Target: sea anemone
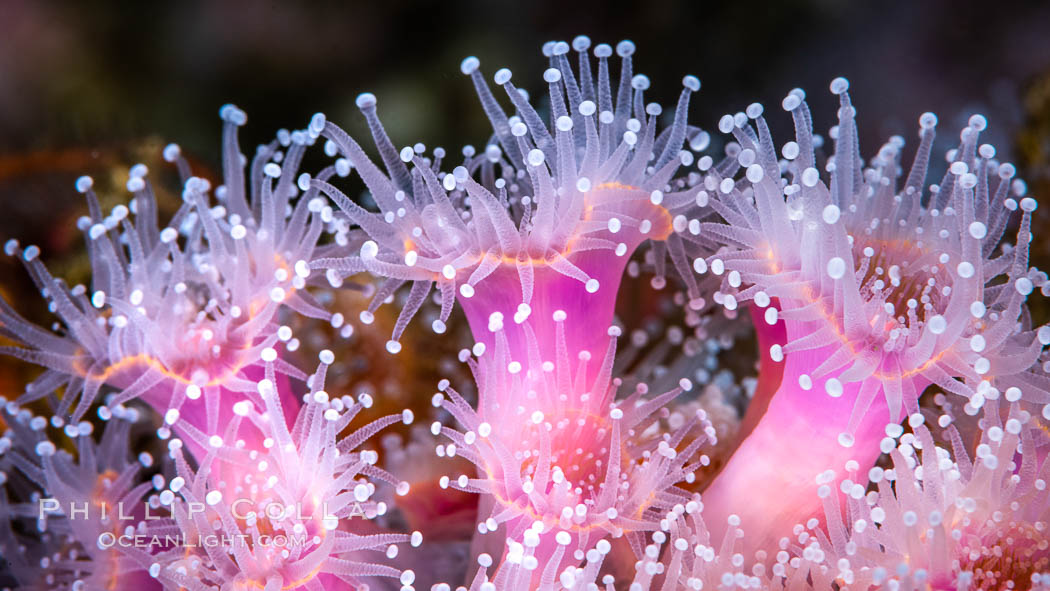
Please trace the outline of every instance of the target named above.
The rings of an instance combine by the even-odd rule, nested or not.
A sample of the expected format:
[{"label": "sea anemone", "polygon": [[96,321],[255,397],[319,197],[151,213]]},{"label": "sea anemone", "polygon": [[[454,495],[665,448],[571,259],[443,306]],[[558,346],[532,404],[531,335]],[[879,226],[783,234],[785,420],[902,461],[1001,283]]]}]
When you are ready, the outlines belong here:
[{"label": "sea anemone", "polygon": [[[722,591],[755,589],[793,591],[810,591],[816,589],[831,589],[834,579],[819,569],[824,558],[819,552],[809,552],[805,557],[793,556],[781,548],[771,569],[762,564],[749,564],[737,550],[738,542],[745,536],[735,515],[728,518],[728,528],[721,539],[713,539],[702,517],[703,504],[697,494],[689,500],[675,505],[659,521],[658,525],[638,547],[638,555],[631,572],[619,576],[606,572],[609,562],[615,562],[614,549],[608,540],[602,539],[583,555],[580,566],[569,565],[559,572],[557,578],[526,586],[530,576],[532,553],[511,542],[511,554],[492,579],[487,575],[492,558],[485,553],[479,557],[479,568],[469,587],[470,591],[493,591],[497,589],[557,591],[580,589],[594,590],[623,588],[632,591],[657,591],[716,589]],[[449,587],[435,586],[437,591],[449,591]]]},{"label": "sea anemone", "polygon": [[[579,56],[578,74],[570,66],[568,42],[551,43],[547,48],[552,66],[543,74],[549,88],[553,133],[521,90],[513,86],[510,69],[497,70],[493,80],[505,89],[517,113],[508,117],[484,80],[477,57],[464,59],[460,70],[471,77],[494,132],[484,150],[464,149],[464,162],[450,173],[439,172],[445,150],[434,149],[433,160],[423,157],[423,144],[397,150],[378,119],[375,95],[362,93],[358,100],[386,168],[383,173],[345,132],[328,121],[322,133],[333,142],[328,152],[346,155],[363,180],[380,212],[367,211],[322,179],[310,184],[330,196],[361,231],[357,256],[317,260],[313,266],[344,276],[366,271],[385,279],[363,321],[406,281],[413,285],[387,348],[394,353],[401,349],[397,340],[436,282],[441,294],[441,314],[432,327],[441,334],[458,294],[477,340],[493,345],[486,327],[491,313],[499,312],[519,324],[532,315],[548,320],[557,309],[600,326],[610,324],[622,272],[632,252],[644,241],[653,239],[659,286],[663,283],[665,249],[689,283],[693,297],[699,297],[685,253],[685,242],[699,240],[682,211],[695,206],[695,192],[684,191],[685,181],[672,179],[681,165],[693,163],[692,153],[681,150],[688,139],[698,149],[706,145],[706,134],[687,124],[689,96],[701,86],[694,76],[685,76],[673,123],[657,135],[660,106],[642,102],[649,80],[632,72],[633,43],[624,40],[615,48],[621,59],[620,81],[613,95],[608,60],[614,50],[604,43],[595,47],[598,74],[596,84],[589,55],[590,39],[580,36],[572,43]],[[570,351],[601,351],[600,333],[568,333]],[[513,352],[526,353],[522,329],[509,325],[506,336]],[[541,346],[554,346],[553,326],[534,327]]]},{"label": "sea anemone", "polygon": [[[832,131],[836,150],[825,166],[831,176],[826,185],[818,173],[810,115],[800,90],[791,91],[782,104],[795,118],[796,138],[782,147],[779,161],[759,104],[752,104],[745,113],[722,118],[720,130],[735,134],[727,159],[715,167],[703,183],[724,223],[702,224],[703,231],[719,236],[729,248],[697,262],[697,267],[724,275],[722,289],[714,298],[730,308],[752,300],[770,324],[784,323],[786,340],[761,353],[784,365],[781,383],[757,424],[718,479],[705,491],[706,506],[722,515],[738,506],[745,523],[803,523],[815,506],[787,491],[802,492],[817,474],[855,459],[864,470],[876,460],[885,425],[917,412],[919,395],[931,384],[963,396],[978,408],[1002,379],[1028,371],[1044,346],[1022,311],[1028,294],[1046,281],[1045,275],[1028,267],[1031,214],[1037,204],[1014,177],[1014,166],[996,161],[994,147],[977,144],[986,119],[975,114],[963,130],[959,147],[948,152],[949,169],[942,182],[923,192],[937,118],[927,113],[920,118],[920,145],[908,176],[902,179],[900,163],[903,140],[895,136],[865,168],[859,157],[856,126],[845,79],[837,78],[830,89],[840,97],[839,123]],[[1022,390],[1014,388],[1005,397],[1045,403],[1050,392],[1034,383]],[[1014,209],[1023,211],[1014,244],[1001,242]],[[771,479],[764,488],[749,485],[756,471]]]},{"label": "sea anemone", "polygon": [[477,466],[478,476],[443,477],[441,484],[482,494],[478,532],[489,537],[497,552],[503,553],[504,539],[510,542],[504,560],[534,572],[522,579],[508,578],[511,567],[502,576],[507,588],[549,582],[568,565],[580,562],[599,540],[627,536],[633,540],[658,527],[659,519],[674,506],[689,501],[689,494],[675,484],[694,481],[694,471],[709,461],[700,448],[718,439],[703,410],[699,410],[676,429],[665,433],[659,419],[669,414],[664,405],[693,386],[687,379],[666,393],[648,399],[648,387],[640,382],[626,399],[613,403],[620,381],[611,377],[618,328],[610,328],[606,353],[592,382],[584,381],[589,353],[570,359],[565,340],[565,312],[555,312],[557,347],[554,359],[546,359],[531,330],[531,321],[523,324],[528,347],[528,358],[512,358],[502,327],[495,327],[495,347],[472,362],[478,382],[478,405],[476,410],[445,382],[439,402],[462,425],[463,433],[435,422],[434,429],[452,439],[452,444],[438,448],[438,455],[461,455]]},{"label": "sea anemone", "polygon": [[[305,148],[317,137],[309,131],[282,132],[274,142],[260,147],[246,178],[236,130],[247,121],[244,112],[228,104],[220,112],[224,122],[223,152],[225,184],[215,190],[217,205],[209,202],[210,182],[192,174],[177,145],[168,145],[163,156],[177,165],[183,182],[183,203],[165,227],[158,226],[158,206],[144,165],[132,166],[126,188],[134,195],[129,207],[120,204],[104,217],[90,177],[78,178],[75,188],[87,197],[89,215],[80,219],[91,257],[92,285],[70,287],[47,272],[36,246],[21,247],[14,239],[5,244],[7,254],[21,258],[59,321],[51,331],[35,327],[4,302],[0,302],[0,333],[20,345],[0,347],[0,352],[43,366],[46,370],[27,386],[20,405],[48,396],[57,415],[78,423],[106,385],[118,391],[114,404],[141,397],[158,411],[213,434],[232,417],[232,404],[254,389],[262,354],[284,340],[289,350],[298,345],[287,328],[277,326],[278,310],[286,309],[312,317],[330,318],[304,289],[310,271],[308,263],[331,211],[315,190],[306,189],[293,207],[292,200],[298,192],[295,176]],[[281,374],[306,377],[290,364],[278,364]],[[331,166],[316,178],[328,178],[335,173]]]},{"label": "sea anemone", "polygon": [[1000,422],[998,412],[985,412],[986,425],[973,462],[955,431],[949,426],[951,450],[936,445],[927,426],[916,421],[910,432],[899,436],[899,444],[891,451],[892,469],[871,468],[866,485],[847,481],[840,487],[846,494],[848,522],[842,523],[835,491],[826,483],[819,492],[828,507],[829,536],[822,539],[830,562],[837,565],[836,577],[855,588],[882,586],[903,589],[957,589],[1050,588],[1050,544],[1046,490],[1050,475],[1050,464],[1039,449],[1047,437],[1028,414],[1012,404],[1006,422]]},{"label": "sea anemone", "polygon": [[[415,575],[368,559],[365,553],[376,552],[391,558],[397,555],[397,544],[409,542],[414,546],[421,544],[421,534],[382,533],[367,522],[386,513],[385,503],[372,501],[376,479],[394,484],[399,495],[407,494],[409,486],[376,466],[378,453],[357,448],[384,427],[397,422],[411,422],[410,412],[381,418],[342,437],[338,436],[361,410],[371,405],[370,397],[331,397],[323,390],[327,364],[322,362],[309,380],[312,387],[289,430],[285,410],[275,390],[273,363],[266,364],[267,377],[257,384],[264,410],[245,400],[238,402],[224,436],[207,436],[188,426],[189,436],[205,439],[209,451],[195,471],[185,459],[178,438],[169,442],[178,474],[159,495],[160,504],[171,509],[176,525],[187,546],[187,551],[151,565],[151,573],[171,588],[198,591],[254,588],[276,590],[331,588],[335,585],[359,585],[369,577],[392,577],[409,587]],[[242,420],[250,420],[266,437],[258,449],[235,439]]]},{"label": "sea anemone", "polygon": [[[787,544],[781,544],[773,559],[772,567],[768,568],[760,560],[752,565],[739,550],[740,540],[747,538],[738,516],[730,515],[727,519],[727,526],[721,538],[714,538],[703,518],[703,505],[698,496],[693,502],[674,507],[661,522],[661,530],[652,535],[651,542],[645,549],[643,557],[636,563],[632,589],[688,590],[715,589],[727,591],[741,589],[800,591],[816,589],[831,589],[833,580],[818,568],[822,556],[813,553],[794,557],[786,550]],[[766,554],[764,550],[758,554],[761,559]]]},{"label": "sea anemone", "polygon": [[153,467],[153,457],[146,451],[131,459],[129,437],[130,429],[139,418],[138,410],[114,404],[115,414],[106,424],[98,443],[92,439],[93,424],[84,422],[64,430],[74,438],[75,456],[57,446],[46,436],[47,418],[13,406],[6,407],[3,416],[11,430],[0,442],[4,483],[19,479],[19,495],[30,502],[11,504],[4,493],[0,498],[0,552],[9,562],[9,570],[22,588],[90,590],[101,589],[151,588],[147,569],[151,559],[150,553],[134,546],[116,544],[116,540],[128,532],[153,530],[155,525],[143,521],[147,493],[153,492],[164,479],[160,476],[144,481],[141,476],[142,469]]}]

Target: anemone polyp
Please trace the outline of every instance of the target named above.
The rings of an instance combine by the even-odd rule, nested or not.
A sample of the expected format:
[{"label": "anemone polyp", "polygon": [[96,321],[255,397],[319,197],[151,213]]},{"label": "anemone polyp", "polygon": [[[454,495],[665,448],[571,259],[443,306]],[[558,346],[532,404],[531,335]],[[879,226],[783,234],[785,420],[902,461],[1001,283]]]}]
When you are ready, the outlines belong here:
[{"label": "anemone polyp", "polygon": [[[261,358],[281,344],[293,350],[299,341],[280,337],[274,321],[282,308],[315,317],[329,317],[304,289],[311,273],[308,265],[331,210],[312,188],[300,189],[295,176],[304,151],[318,136],[309,130],[280,133],[274,141],[259,148],[246,178],[236,130],[247,120],[243,112],[229,104],[220,113],[224,121],[223,154],[225,184],[214,189],[215,202],[211,202],[212,187],[207,180],[191,175],[190,167],[174,143],[164,150],[164,157],[176,165],[182,178],[182,205],[163,228],[157,224],[158,206],[144,165],[132,166],[127,186],[133,197],[129,206],[120,205],[104,216],[89,176],[78,179],[76,189],[86,197],[89,214],[80,220],[91,257],[92,285],[70,287],[47,271],[37,246],[22,247],[13,239],[5,245],[6,254],[20,257],[60,322],[57,332],[34,327],[6,303],[0,303],[0,331],[20,346],[4,346],[0,352],[43,366],[46,372],[27,386],[19,404],[50,396],[55,412],[79,422],[105,387],[118,389],[117,404],[140,396],[162,413],[174,410],[186,421],[212,434],[231,414],[231,404],[240,397],[220,395],[223,391],[251,392],[253,382],[248,369],[261,366]],[[300,378],[303,374],[286,363],[278,370]],[[330,166],[316,177],[329,179],[336,171]],[[65,390],[59,399],[54,391]]]},{"label": "anemone polyp", "polygon": [[[207,437],[189,427],[190,436],[208,440],[206,454],[195,471],[185,460],[180,444],[171,446],[178,476],[160,494],[160,504],[169,508],[180,531],[192,541],[220,535],[221,544],[195,544],[188,553],[164,557],[153,575],[165,582],[191,590],[221,589],[311,589],[333,585],[360,585],[362,576],[404,577],[404,572],[382,564],[355,561],[371,552],[384,552],[392,545],[411,541],[417,546],[416,536],[393,534],[358,535],[379,529],[360,525],[387,512],[385,503],[373,501],[376,485],[369,476],[395,485],[398,494],[406,494],[408,486],[377,466],[378,453],[356,448],[372,434],[404,418],[399,414],[378,419],[344,437],[338,437],[365,405],[348,397],[329,398],[324,391],[326,366],[323,362],[311,377],[311,389],[290,428],[272,379],[266,377],[256,385],[264,405],[262,409],[247,401],[240,402],[223,437]],[[247,419],[266,436],[261,445],[251,446],[241,441],[230,443]],[[267,374],[273,376],[273,365],[268,363]]]},{"label": "anemone polyp", "polygon": [[[765,315],[771,320],[781,319],[789,329],[782,355],[822,349],[827,361],[809,373],[813,386],[836,397],[842,387],[873,377],[879,382],[895,422],[903,409],[915,413],[921,388],[912,383],[915,379],[972,398],[981,382],[1028,368],[1043,348],[1032,329],[1021,330],[1019,314],[1029,292],[1047,282],[1044,274],[1028,267],[1031,214],[1037,204],[1014,177],[1014,166],[994,160],[995,148],[977,141],[987,121],[976,114],[960,134],[961,144],[948,152],[949,169],[942,181],[923,192],[937,118],[928,112],[920,118],[920,146],[903,186],[899,188],[902,139],[894,136],[865,168],[859,159],[853,109],[844,78],[832,82],[832,90],[840,96],[839,123],[832,131],[837,149],[826,165],[832,176],[826,185],[816,169],[809,113],[800,90],[791,92],[783,103],[796,120],[796,139],[784,146],[779,164],[761,114],[757,114],[758,134],[745,121],[723,120],[723,129],[733,132],[741,148],[735,168],[713,173],[705,182],[719,187],[719,197],[711,203],[730,223],[705,225],[735,247],[731,254],[711,256],[748,287],[734,296],[738,303],[762,294],[767,306],[771,297],[779,297],[779,309]],[[1001,241],[1014,211],[1023,212],[1014,244]],[[829,385],[833,372],[847,366],[854,367]],[[733,180],[734,170],[745,169],[744,178]]]},{"label": "anemone polyp", "polygon": [[738,542],[743,533],[735,516],[729,516],[729,527],[722,539],[713,539],[702,516],[703,504],[699,495],[693,495],[688,501],[676,504],[667,511],[647,535],[638,537],[638,560],[631,565],[619,559],[608,540],[602,539],[580,556],[578,565],[567,565],[557,571],[547,570],[538,584],[530,578],[537,565],[532,548],[513,542],[509,543],[508,557],[490,579],[488,569],[495,563],[489,554],[478,556],[479,567],[469,587],[470,591],[523,591],[537,589],[544,591],[566,591],[576,589],[628,589],[632,591],[660,590],[743,589],[797,591],[834,588],[836,577],[824,566],[825,558],[818,552],[792,557],[784,550],[779,551],[772,569],[745,561],[737,550]]},{"label": "anemone polyp", "polygon": [[[497,70],[493,80],[504,88],[517,113],[508,117],[488,86],[476,57],[465,58],[460,69],[471,78],[495,133],[483,150],[465,147],[463,164],[446,173],[439,170],[446,151],[435,148],[432,159],[424,157],[421,144],[398,151],[379,122],[374,94],[362,94],[357,102],[367,120],[386,171],[375,166],[353,139],[329,121],[322,132],[355,167],[380,211],[366,211],[328,183],[317,181],[311,184],[330,196],[362,232],[359,255],[313,263],[343,276],[365,271],[387,279],[367,312],[371,314],[396,289],[408,281],[413,285],[392,336],[395,343],[435,283],[440,288],[442,304],[434,329],[441,333],[458,296],[478,340],[487,340],[486,321],[496,311],[519,324],[532,313],[547,318],[554,310],[587,311],[597,324],[610,321],[620,278],[631,253],[646,239],[659,244],[657,269],[662,274],[666,250],[689,283],[694,298],[697,287],[689,270],[684,244],[700,240],[683,212],[695,206],[696,192],[686,190],[686,180],[671,180],[681,165],[693,163],[693,153],[682,150],[687,140],[698,150],[706,145],[706,134],[687,124],[689,96],[701,86],[696,77],[686,76],[671,126],[657,134],[660,105],[643,103],[649,80],[632,72],[633,43],[625,40],[616,46],[622,62],[618,87],[611,86],[608,60],[614,49],[604,44],[595,47],[598,75],[595,83],[587,38],[581,36],[573,46],[579,54],[578,73],[569,65],[567,43],[553,43],[544,80],[548,83],[553,129],[548,127],[524,93],[513,85],[510,69]],[[524,352],[524,338],[517,328],[507,327],[511,347]],[[586,350],[594,343],[569,340],[574,350]],[[546,345],[548,335],[538,335]]]},{"label": "anemone polyp", "polygon": [[789,591],[833,588],[834,577],[823,570],[818,556],[808,555],[789,557],[789,552],[780,550],[771,569],[747,560],[739,551],[739,540],[746,536],[737,515],[726,517],[727,527],[722,538],[714,538],[703,516],[704,505],[698,495],[694,500],[684,505],[677,505],[660,521],[660,530],[653,533],[641,559],[636,564],[631,589],[764,589]]},{"label": "anemone polyp", "polygon": [[[734,136],[732,155],[703,181],[716,195],[709,204],[726,222],[702,224],[702,229],[721,237],[728,250],[706,258],[702,266],[722,275],[722,302],[754,301],[769,324],[784,323],[786,341],[769,346],[771,359],[785,363],[781,384],[757,426],[708,493],[708,504],[726,512],[733,482],[758,448],[778,441],[761,459],[771,467],[779,463],[769,451],[804,460],[806,468],[789,477],[800,483],[851,458],[869,467],[877,458],[884,425],[918,412],[918,398],[930,384],[964,397],[977,409],[991,390],[1027,371],[1044,347],[1022,313],[1028,293],[1046,283],[1046,275],[1028,267],[1031,215],[1036,206],[1010,164],[996,161],[994,148],[977,140],[987,121],[975,114],[961,133],[958,147],[947,152],[948,170],[941,182],[924,190],[937,117],[927,113],[920,118],[920,144],[910,171],[903,179],[900,164],[903,140],[896,136],[866,165],[860,160],[854,115],[845,80],[838,78],[830,86],[840,100],[838,125],[831,130],[836,150],[824,166],[831,178],[825,183],[818,170],[810,115],[801,90],[791,91],[782,104],[795,120],[796,138],[782,147],[779,160],[759,105],[722,119],[719,129]],[[1046,400],[1049,392],[1034,381],[1021,394],[1030,402]],[[1013,213],[1022,210],[1015,243],[1001,241]],[[783,504],[783,498],[773,504],[795,513],[794,520],[805,522],[806,502]],[[756,512],[778,511],[754,502]]]},{"label": "anemone polyp", "polygon": [[866,485],[852,483],[841,490],[858,489],[855,494],[844,495],[851,521],[842,522],[835,491],[825,484],[819,492],[828,508],[827,519],[833,532],[825,547],[829,563],[837,563],[838,578],[858,587],[895,585],[902,589],[923,588],[954,589],[1049,588],[1050,546],[1045,495],[1050,468],[1039,448],[1045,444],[1046,435],[1017,403],[1005,405],[1007,420],[1001,421],[999,410],[984,413],[988,424],[972,460],[953,425],[947,428],[952,451],[937,445],[929,429],[922,423],[900,436],[890,452],[892,468],[875,467],[869,472]]},{"label": "anemone polyp", "polygon": [[453,443],[439,449],[439,455],[462,455],[477,467],[478,477],[461,476],[443,479],[443,485],[483,494],[478,532],[502,532],[491,537],[495,551],[504,552],[502,538],[513,541],[504,558],[512,563],[526,561],[537,581],[580,560],[600,540],[637,534],[656,525],[661,514],[690,497],[675,484],[693,481],[696,468],[708,463],[700,448],[718,439],[704,411],[699,410],[676,429],[654,437],[644,435],[649,427],[660,424],[661,408],[693,384],[687,380],[664,394],[647,398],[648,388],[641,382],[624,401],[612,402],[620,381],[611,377],[616,337],[610,338],[596,377],[589,384],[584,377],[589,355],[569,359],[563,330],[557,330],[557,357],[545,360],[528,323],[523,324],[529,347],[527,359],[514,359],[501,330],[496,333],[496,347],[483,353],[474,363],[480,398],[477,411],[445,383],[443,404],[462,426],[463,432],[436,425]]},{"label": "anemone polyp", "polygon": [[[28,409],[4,406],[3,417],[11,430],[5,439],[10,445],[0,445],[0,474],[8,489],[17,478],[33,492],[20,491],[31,502],[11,503],[4,491],[0,491],[0,551],[6,560],[6,571],[15,577],[20,588],[116,589],[119,584],[149,586],[148,567],[152,554],[142,548],[117,545],[116,540],[130,530],[149,535],[157,531],[157,523],[144,522],[147,495],[164,479],[161,475],[143,483],[141,473],[153,466],[154,459],[145,451],[133,459],[128,434],[140,415],[135,409],[114,405],[117,413],[105,423],[98,443],[92,436],[93,426],[85,421],[64,431],[75,438],[71,443],[68,436],[49,438],[41,425],[48,423],[44,416],[33,415]],[[20,521],[23,527],[14,529],[8,527]]]}]

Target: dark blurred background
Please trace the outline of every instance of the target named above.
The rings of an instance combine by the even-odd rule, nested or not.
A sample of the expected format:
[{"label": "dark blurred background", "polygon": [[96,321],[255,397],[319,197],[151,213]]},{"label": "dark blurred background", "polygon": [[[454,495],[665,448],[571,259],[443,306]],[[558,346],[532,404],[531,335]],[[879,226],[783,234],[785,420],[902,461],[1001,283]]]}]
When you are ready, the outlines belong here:
[{"label": "dark blurred background", "polygon": [[353,131],[363,132],[363,121],[353,104],[358,92],[375,92],[384,122],[398,146],[420,141],[455,149],[465,143],[484,143],[489,131],[470,84],[457,68],[464,55],[479,55],[487,77],[503,65],[515,71],[515,82],[535,92],[543,89],[541,43],[587,33],[597,43],[630,38],[637,43],[636,68],[654,81],[650,99],[669,104],[676,98],[683,74],[696,74],[704,84],[692,107],[692,121],[711,130],[722,113],[739,111],[755,100],[765,103],[781,143],[790,124],[778,103],[796,85],[807,90],[819,132],[826,132],[836,112],[827,84],[834,76],[847,75],[858,110],[863,154],[870,157],[890,134],[902,134],[914,147],[918,114],[929,109],[940,114],[943,149],[972,112],[987,114],[991,125],[983,138],[996,144],[1001,157],[1015,161],[1036,195],[1046,195],[1050,128],[1050,3],[1014,1],[851,2],[828,0],[784,0],[769,3],[654,0],[647,2],[398,2],[210,2],[202,0],[150,4],[0,0],[0,241],[13,236],[39,243],[54,257],[81,243],[70,222],[85,209],[71,185],[77,175],[89,172],[121,202],[128,165],[141,161],[154,164],[164,143],[176,140],[204,171],[218,169],[221,104],[233,101],[250,115],[241,140],[246,153],[281,127],[302,127],[316,110]]},{"label": "dark blurred background", "polygon": [[396,141],[453,144],[483,140],[486,129],[468,81],[457,72],[461,58],[478,54],[488,75],[501,66],[511,67],[519,84],[535,90],[545,61],[538,55],[542,42],[587,33],[598,43],[630,38],[638,44],[637,69],[653,78],[655,100],[673,101],[684,73],[700,76],[704,87],[693,110],[694,121],[712,128],[719,115],[759,99],[772,107],[795,85],[808,90],[821,129],[830,124],[833,113],[826,85],[837,74],[849,77],[869,153],[891,132],[913,137],[919,112],[936,110],[948,130],[974,110],[987,114],[999,149],[1018,152],[1018,133],[1044,102],[1050,58],[1050,2],[844,2],[829,0],[786,0],[768,3],[658,0],[635,4],[624,2],[221,2],[193,1],[150,4],[0,0],[0,151],[6,155],[78,147],[104,148],[153,136],[177,142],[206,160],[217,159],[219,105],[233,101],[249,113],[248,139],[265,140],[278,126],[303,125],[319,109],[345,125],[359,120],[352,101],[362,90],[377,93],[383,118]]}]

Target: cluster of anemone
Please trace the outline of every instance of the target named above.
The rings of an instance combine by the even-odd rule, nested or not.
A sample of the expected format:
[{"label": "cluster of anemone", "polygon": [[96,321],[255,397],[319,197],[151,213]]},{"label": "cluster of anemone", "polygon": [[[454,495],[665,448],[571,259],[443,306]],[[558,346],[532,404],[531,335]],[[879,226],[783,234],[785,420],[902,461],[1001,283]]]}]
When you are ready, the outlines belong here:
[{"label": "cluster of anemone", "polygon": [[[439,591],[784,589],[1013,589],[1050,587],[1046,421],[1050,419],[1049,328],[1034,325],[1029,296],[1050,291],[1047,275],[1029,265],[1036,201],[992,146],[978,141],[987,119],[973,115],[940,166],[933,157],[936,116],[924,113],[913,157],[897,136],[864,161],[846,79],[831,81],[840,102],[829,155],[799,88],[781,103],[795,124],[795,138],[778,147],[758,103],[718,121],[725,156],[704,155],[712,138],[689,120],[690,98],[701,82],[689,75],[671,109],[646,101],[649,79],[635,71],[632,42],[594,45],[584,36],[545,45],[544,92],[531,99],[504,67],[488,78],[475,57],[461,63],[493,128],[482,149],[465,146],[461,161],[419,142],[399,149],[379,119],[375,94],[357,97],[375,148],[364,146],[321,113],[244,158],[236,137],[247,116],[234,106],[222,107],[222,185],[195,175],[174,143],[162,153],[179,171],[182,202],[165,224],[144,164],[128,171],[129,202],[104,213],[89,176],[75,182],[88,211],[80,220],[91,264],[91,285],[71,285],[49,273],[39,247],[8,240],[5,252],[22,260],[55,320],[42,329],[6,302],[0,303],[0,352],[43,369],[0,413],[0,588],[224,590],[429,589]],[[453,343],[473,377],[392,398],[343,391],[346,368],[369,368],[359,335],[390,302],[397,310],[384,361],[408,375],[418,359],[415,342],[402,354],[402,338],[417,332]],[[308,171],[303,158],[315,143],[332,164]],[[363,289],[371,301],[332,297],[346,288]],[[314,371],[302,370],[308,352],[321,360]],[[411,325],[416,315],[430,320],[430,332]]]}]

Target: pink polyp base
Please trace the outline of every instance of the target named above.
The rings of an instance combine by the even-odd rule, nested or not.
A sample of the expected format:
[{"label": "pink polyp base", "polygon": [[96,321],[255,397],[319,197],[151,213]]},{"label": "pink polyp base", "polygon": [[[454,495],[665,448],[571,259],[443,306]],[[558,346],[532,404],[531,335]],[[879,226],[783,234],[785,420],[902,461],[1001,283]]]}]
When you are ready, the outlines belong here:
[{"label": "pink polyp base", "polygon": [[[817,476],[830,469],[838,475],[833,486],[846,475],[845,464],[851,459],[858,463],[857,471],[851,478],[864,478],[881,454],[879,445],[891,416],[884,394],[880,389],[853,432],[854,444],[847,448],[839,443],[839,435],[846,431],[863,382],[844,383],[841,397],[833,398],[825,392],[825,380],[841,374],[849,365],[817,380],[807,392],[799,384],[799,376],[812,373],[830,354],[833,347],[787,354],[784,361],[783,379],[761,417],[719,474],[702,494],[705,519],[717,541],[724,535],[730,514],[739,516],[744,533],[742,550],[748,559],[758,550],[765,550],[768,557],[774,556],[779,538],[792,535],[792,527],[815,517],[823,521],[823,503],[817,494]],[[786,335],[789,342],[811,331],[809,327],[789,326]],[[919,377],[911,377],[918,392],[926,386]],[[769,353],[763,353],[763,365]]]},{"label": "pink polyp base", "polygon": [[[534,267],[534,288],[530,306],[531,312],[527,319],[535,334],[539,348],[546,360],[554,360],[556,332],[553,316],[556,311],[564,311],[566,315],[565,326],[567,351],[573,360],[580,351],[587,351],[599,358],[607,346],[607,330],[612,322],[618,288],[628,257],[618,257],[607,251],[579,253],[570,260],[600,283],[596,293],[587,293],[584,283],[560,273],[547,266]],[[489,329],[490,316],[495,312],[503,314],[503,329],[507,337],[511,359],[522,361],[527,359],[527,345],[524,328],[513,319],[523,298],[517,267],[505,264],[479,283],[472,298],[459,297],[476,341],[483,343],[491,350],[495,343],[494,335]]]},{"label": "pink polyp base", "polygon": [[[466,314],[474,339],[492,352],[496,343],[495,333],[490,330],[490,318],[497,312],[502,315],[502,332],[507,340],[509,362],[517,361],[528,368],[529,350],[526,326],[533,332],[542,361],[557,361],[558,323],[554,319],[555,312],[565,312],[565,319],[561,324],[564,330],[566,354],[575,374],[581,352],[591,353],[582,382],[589,388],[593,383],[609,345],[609,329],[612,324],[619,287],[625,268],[636,248],[647,239],[663,240],[671,231],[671,219],[666,210],[651,203],[647,192],[614,184],[601,185],[587,195],[588,210],[583,219],[591,223],[606,223],[613,216],[622,222],[617,233],[606,230],[588,233],[588,237],[624,244],[627,250],[619,257],[611,249],[573,251],[573,240],[562,255],[591,279],[599,281],[597,291],[589,294],[583,281],[557,271],[548,262],[532,260],[533,285],[528,317],[520,324],[514,318],[525,298],[517,263],[508,260],[474,286],[474,295],[468,299],[458,294],[457,299]],[[507,548],[503,532],[519,531],[530,525],[534,516],[521,516],[504,523],[498,532],[473,536],[472,557],[484,552],[496,556],[504,555]],[[541,567],[533,572],[532,587],[538,587],[544,571],[558,550],[554,530],[542,535],[540,546],[534,550]],[[572,550],[592,545],[595,537],[588,531],[571,531],[573,539],[558,562],[555,573],[560,573],[567,565],[577,563]],[[490,514],[495,500],[483,494],[479,507],[479,517]],[[639,232],[639,224],[648,220],[648,233]],[[574,375],[574,383],[582,377]]]},{"label": "pink polyp base", "polygon": [[854,446],[847,448],[840,445],[837,437],[845,430],[860,388],[860,382],[844,385],[843,395],[836,399],[815,388],[805,392],[798,384],[798,376],[817,365],[812,353],[788,355],[782,384],[770,401],[766,411],[753,430],[740,445],[722,471],[702,494],[705,519],[717,539],[725,532],[729,515],[739,515],[744,533],[744,555],[751,558],[756,550],[765,549],[771,557],[780,538],[791,535],[792,526],[822,514],[822,504],[817,494],[816,476],[831,468],[841,475],[847,460],[854,459],[865,473],[880,455],[879,446],[889,415],[884,398],[879,394],[856,430]]},{"label": "pink polyp base", "polygon": [[[606,230],[587,233],[585,238],[570,240],[562,256],[600,284],[596,293],[588,293],[582,280],[562,274],[544,260],[532,259],[533,286],[528,319],[536,335],[544,360],[554,360],[555,342],[555,324],[552,319],[554,313],[560,310],[566,313],[565,329],[568,355],[574,360],[581,351],[590,351],[592,358],[600,358],[607,346],[607,330],[612,322],[618,291],[625,267],[638,246],[647,239],[663,240],[671,230],[671,218],[664,208],[652,204],[646,191],[614,184],[601,185],[587,194],[587,212],[582,218],[589,224],[607,223],[614,216],[623,224],[616,233]],[[491,349],[495,339],[489,328],[489,317],[497,311],[503,315],[503,325],[509,344],[511,359],[523,361],[528,357],[523,328],[513,320],[524,295],[517,265],[514,261],[506,261],[476,285],[474,295],[470,299],[457,294],[457,300],[463,308],[476,341]],[[621,257],[610,249],[574,250],[584,239],[600,239],[616,244],[623,243],[627,249]],[[649,221],[649,231],[643,235],[637,227],[644,221]],[[597,369],[589,364],[588,382]]]},{"label": "pink polyp base", "polygon": [[132,573],[123,574],[113,580],[111,584],[116,585],[107,588],[116,591],[161,591],[164,585],[157,579],[153,577],[146,571],[136,571]]},{"label": "pink polyp base", "polygon": [[[782,383],[784,374],[784,362],[774,362],[770,355],[770,347],[775,344],[783,346],[788,342],[784,323],[779,321],[771,326],[764,319],[764,309],[753,305],[749,307],[756,332],[760,362],[757,385],[751,400],[748,405],[738,433],[738,440],[743,441],[751,432],[765,413],[772,398]],[[774,298],[769,306],[778,307],[778,301]]]}]

